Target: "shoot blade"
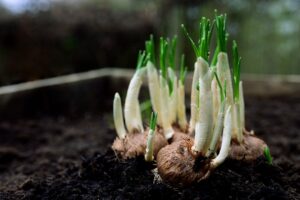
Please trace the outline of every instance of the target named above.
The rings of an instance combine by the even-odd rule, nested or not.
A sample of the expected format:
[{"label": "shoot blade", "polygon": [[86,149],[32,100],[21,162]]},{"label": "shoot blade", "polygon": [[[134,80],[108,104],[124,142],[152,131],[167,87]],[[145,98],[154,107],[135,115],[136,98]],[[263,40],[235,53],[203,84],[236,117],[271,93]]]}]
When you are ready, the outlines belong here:
[{"label": "shoot blade", "polygon": [[269,165],[273,165],[272,164],[273,159],[271,155],[270,150],[268,147],[265,147],[264,150],[264,155],[266,158]]},{"label": "shoot blade", "polygon": [[175,67],[175,60],[176,52],[177,40],[177,36],[174,36],[172,40],[170,42],[170,49],[168,57],[169,63],[169,65],[174,71]]},{"label": "shoot blade", "polygon": [[188,32],[184,25],[185,24],[181,24],[182,29],[186,37],[187,37],[191,44],[193,49],[196,56],[197,57],[201,56],[200,55],[198,48]]},{"label": "shoot blade", "polygon": [[160,67],[162,75],[166,80],[167,78],[167,72],[166,59],[168,48],[168,44],[167,40],[165,40],[162,36],[160,39]]},{"label": "shoot blade", "polygon": [[149,55],[149,61],[150,61],[154,64],[156,63],[155,58],[155,51],[154,38],[152,34],[150,35],[150,39],[145,42],[145,44],[146,54]]},{"label": "shoot blade", "polygon": [[146,53],[145,51],[139,51],[138,55],[137,64],[136,68],[137,70],[145,66],[149,58]]}]

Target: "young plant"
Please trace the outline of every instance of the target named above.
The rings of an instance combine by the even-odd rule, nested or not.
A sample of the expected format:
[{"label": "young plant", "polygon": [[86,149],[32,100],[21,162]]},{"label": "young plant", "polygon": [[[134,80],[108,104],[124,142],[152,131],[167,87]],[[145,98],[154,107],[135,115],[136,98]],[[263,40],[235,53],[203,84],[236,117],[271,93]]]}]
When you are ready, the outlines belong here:
[{"label": "young plant", "polygon": [[[174,131],[171,125],[176,122],[176,112],[171,111],[176,107],[177,101],[177,79],[176,75],[174,71],[175,65],[175,52],[177,38],[175,36],[172,40],[169,45],[168,41],[161,37],[160,39],[159,58],[160,73],[157,72],[155,65],[154,60],[148,61],[147,67],[148,77],[150,96],[153,108],[153,109],[158,115],[158,123],[162,128],[166,139],[170,139],[173,135]],[[153,38],[146,42],[146,46],[147,52],[151,57],[155,58],[151,54],[155,54]],[[167,64],[167,60],[170,62]]]},{"label": "young plant", "polygon": [[125,121],[127,127],[129,132],[131,132],[131,133],[135,131],[139,132],[143,132],[144,130],[142,122],[141,115],[140,107],[138,98],[140,89],[142,84],[143,76],[145,72],[145,68],[144,67],[146,63],[147,59],[146,58],[146,53],[145,51],[143,52],[139,52],[137,64],[136,71],[133,77],[130,82],[127,92],[124,109]]},{"label": "young plant", "polygon": [[148,84],[150,96],[151,104],[152,102],[152,107],[155,113],[157,113],[158,117],[158,123],[161,127],[162,126],[161,111],[161,106],[160,91],[160,87],[159,76],[157,70],[155,66],[155,49],[153,36],[151,34],[150,39],[151,40],[146,41],[146,51],[149,56],[150,59],[148,61],[146,66],[147,70]]},{"label": "young plant", "polygon": [[168,139],[172,138],[174,131],[172,127],[171,116],[171,111],[169,111],[169,97],[171,88],[169,84],[168,77],[168,69],[166,61],[167,59],[168,46],[168,41],[161,37],[160,40],[160,72],[161,72],[159,77],[160,83],[160,99],[161,109],[162,125],[165,137]]},{"label": "young plant", "polygon": [[232,131],[236,138],[238,142],[241,142],[242,140],[243,132],[241,121],[240,102],[240,93],[239,95],[240,89],[240,65],[241,57],[239,57],[236,41],[233,41],[233,45],[232,49],[233,53],[233,93],[234,99],[233,116],[234,122],[233,129]]},{"label": "young plant", "polygon": [[[202,87],[199,81],[199,77],[203,77],[200,79],[204,80],[204,76],[208,69],[209,64],[208,63],[209,49],[212,32],[212,27],[210,22],[207,18],[203,17],[200,22],[200,26],[199,41],[197,45],[191,37],[183,24],[181,25],[184,32],[186,36],[189,40],[192,46],[197,59],[194,66],[194,72],[192,84],[191,95],[191,116],[189,124],[189,131],[191,134],[195,130],[196,122],[199,121],[199,112],[201,112],[199,109],[199,90],[197,87],[201,88]],[[210,82],[212,72],[208,72],[210,73],[205,77],[205,82]],[[200,149],[199,145],[195,148]],[[200,127],[198,124],[198,128]]]},{"label": "young plant", "polygon": [[122,108],[121,101],[121,99],[118,93],[116,93],[114,98],[113,107],[113,114],[114,122],[117,134],[120,139],[124,139],[126,135],[126,132],[124,124]]},{"label": "young plant", "polygon": [[[224,106],[219,110],[220,116],[217,120],[213,121],[213,106],[212,101],[213,97],[212,90],[212,83],[215,73],[215,67],[210,67],[208,62],[209,56],[209,51],[212,28],[212,26],[207,18],[202,18],[200,22],[200,36],[199,43],[196,45],[189,35],[184,26],[182,26],[184,32],[190,41],[197,57],[194,73],[192,86],[191,107],[191,112],[190,131],[195,130],[195,138],[182,134],[174,134],[174,142],[160,150],[157,156],[157,163],[158,171],[161,176],[166,182],[186,185],[207,178],[211,171],[223,162],[229,153],[231,137],[232,121],[232,111],[231,106],[227,106],[226,111],[225,120],[223,119],[226,101],[226,91],[219,82],[221,94],[221,101]],[[199,169],[195,170],[194,165],[203,166]],[[217,144],[221,141],[221,147],[216,148]],[[223,139],[220,138],[223,131]],[[215,151],[218,155],[212,155]],[[198,106],[193,106],[198,102]]]},{"label": "young plant", "polygon": [[[212,27],[210,21],[203,17],[200,22],[200,28],[199,41],[197,46],[189,35],[187,31],[183,25],[182,27],[184,32],[190,41],[193,47],[195,53],[197,57],[197,60],[195,64],[195,68],[193,80],[191,101],[192,99],[191,107],[191,111],[190,132],[192,132],[195,125],[195,140],[194,144],[192,148],[195,154],[201,153],[205,155],[208,148],[209,142],[211,138],[211,134],[213,126],[213,110],[212,97],[211,84],[214,72],[214,68],[209,68],[208,59],[210,43],[212,31]],[[200,105],[195,106],[195,102],[199,102]],[[199,88],[196,87],[198,82]]]},{"label": "young plant", "polygon": [[[227,51],[226,15],[216,15],[215,19],[212,24],[206,17],[200,20],[199,38],[196,44],[182,24],[182,29],[190,42],[197,58],[195,64],[191,92],[191,116],[188,124],[186,117],[185,104],[185,89],[184,82],[186,74],[186,68],[184,64],[184,55],[182,56],[179,74],[179,79],[175,70],[176,60],[176,36],[171,40],[160,38],[158,53],[159,57],[157,64],[155,58],[155,50],[153,35],[146,43],[146,52],[139,54],[137,70],[129,85],[124,109],[127,132],[123,122],[121,99],[117,93],[114,102],[114,118],[116,129],[118,135],[112,147],[118,155],[125,159],[143,155],[146,161],[152,161],[156,158],[158,173],[165,182],[177,185],[186,185],[206,179],[228,157],[249,162],[264,154],[267,155],[267,145],[261,140],[245,131],[245,110],[242,83],[240,79],[240,72],[241,60],[238,54],[237,44],[233,41],[233,74],[231,74]],[[144,129],[140,117],[138,98],[139,91],[142,83],[142,74],[147,71],[150,99],[154,112],[151,117],[149,128]],[[211,60],[209,56],[210,45],[214,25],[216,28],[217,45]],[[159,71],[155,66],[159,64]]]},{"label": "young plant", "polygon": [[[119,137],[115,139],[112,147],[123,159],[132,158],[144,154],[146,150],[147,138],[149,134],[149,130],[144,131],[144,129],[141,118],[141,114],[139,102],[138,98],[140,89],[142,84],[143,77],[146,70],[145,66],[151,56],[145,52],[139,52],[136,72],[130,82],[127,92],[124,109],[124,116],[128,132],[127,133],[123,121],[123,116],[120,96],[116,93],[114,101],[114,120],[117,132]],[[156,134],[153,139],[154,140],[153,149],[155,155],[157,154],[158,150],[167,144],[166,138],[160,134]]]}]

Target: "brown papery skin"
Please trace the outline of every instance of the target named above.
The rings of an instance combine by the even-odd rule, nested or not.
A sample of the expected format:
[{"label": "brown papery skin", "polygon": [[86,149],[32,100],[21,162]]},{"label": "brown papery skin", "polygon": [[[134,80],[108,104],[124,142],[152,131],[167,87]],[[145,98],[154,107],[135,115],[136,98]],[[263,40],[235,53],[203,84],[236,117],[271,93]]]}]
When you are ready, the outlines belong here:
[{"label": "brown papery skin", "polygon": [[[149,129],[141,133],[137,132],[131,133],[126,134],[125,138],[123,139],[116,138],[112,145],[112,148],[116,153],[119,156],[123,159],[127,159],[134,158],[138,156],[144,155],[145,153],[147,143],[147,139],[149,131]],[[168,143],[164,136],[159,132],[156,132],[153,139],[153,153],[155,158],[160,149],[167,145]]]},{"label": "brown papery skin", "polygon": [[[185,138],[192,138],[186,133],[188,132],[185,132],[179,128],[180,127],[176,124],[172,124],[174,125],[172,126],[174,131],[174,133],[172,137],[169,141],[171,143],[173,143],[181,140]],[[185,131],[189,130],[188,129],[188,125],[186,129]]]},{"label": "brown papery skin", "polygon": [[187,134],[179,131],[175,131],[173,136],[170,141],[171,143],[172,145],[172,143],[180,141],[186,139],[193,139]]},{"label": "brown papery skin", "polygon": [[207,172],[209,168],[209,160],[205,160],[200,167],[196,167],[196,160],[195,156],[191,153],[191,148],[193,144],[193,139],[186,135],[181,134],[176,135],[177,139],[169,145],[163,148],[158,152],[157,157],[157,164],[158,172],[162,179],[166,182],[173,185],[180,186],[185,186],[200,181],[204,177]]},{"label": "brown papery skin", "polygon": [[240,160],[247,162],[251,162],[255,160],[259,157],[264,155],[264,150],[267,146],[265,142],[262,140],[254,136],[249,134],[245,134],[242,143],[238,143],[238,142],[233,140],[231,146],[230,153],[229,151],[229,156],[231,159]]}]

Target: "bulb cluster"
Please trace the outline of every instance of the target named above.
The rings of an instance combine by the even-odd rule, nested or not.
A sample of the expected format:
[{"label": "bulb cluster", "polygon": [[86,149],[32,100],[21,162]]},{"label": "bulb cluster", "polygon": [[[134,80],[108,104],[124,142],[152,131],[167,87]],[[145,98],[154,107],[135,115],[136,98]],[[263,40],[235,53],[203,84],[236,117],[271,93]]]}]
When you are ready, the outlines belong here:
[{"label": "bulb cluster", "polygon": [[[191,88],[190,117],[189,123],[186,116],[185,97],[185,78],[187,70],[184,63],[184,55],[182,56],[178,76],[175,67],[176,48],[177,38],[169,39],[160,38],[159,49],[159,62],[156,62],[156,56],[153,36],[146,43],[145,51],[139,53],[136,72],[130,82],[127,93],[123,112],[120,96],[116,93],[114,101],[114,119],[116,131],[118,135],[112,146],[116,153],[125,159],[143,155],[146,161],[156,161],[158,172],[164,181],[174,184],[181,185],[189,184],[204,179],[229,156],[233,159],[251,161],[262,155],[266,146],[264,142],[245,130],[245,111],[242,83],[240,79],[240,59],[235,40],[232,48],[233,62],[231,71],[227,51],[228,34],[226,30],[226,15],[216,15],[212,23],[206,18],[200,19],[199,39],[196,44],[182,24],[182,29],[190,42],[197,58],[195,63]],[[150,122],[150,127],[146,128],[143,125],[138,97],[143,81],[143,76],[147,76],[149,90],[153,113]],[[216,28],[217,45],[211,59],[210,57],[211,39]],[[155,66],[159,65],[159,69]]]}]

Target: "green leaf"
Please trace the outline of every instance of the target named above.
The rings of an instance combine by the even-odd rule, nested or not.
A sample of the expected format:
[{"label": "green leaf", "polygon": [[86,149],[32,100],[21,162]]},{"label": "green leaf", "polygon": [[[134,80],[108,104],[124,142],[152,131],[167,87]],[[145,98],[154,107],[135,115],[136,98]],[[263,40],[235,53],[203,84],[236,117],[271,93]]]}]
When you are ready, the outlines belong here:
[{"label": "green leaf", "polygon": [[210,22],[208,18],[202,17],[202,19],[200,21],[200,32],[199,49],[200,56],[207,61],[208,61],[209,49],[210,42],[209,40],[211,37],[211,33]]},{"label": "green leaf", "polygon": [[170,46],[169,50],[170,48],[168,59],[169,57],[169,65],[174,71],[175,65],[175,60],[176,52],[177,40],[177,36],[174,36],[172,40],[170,42]]},{"label": "green leaf", "polygon": [[217,45],[219,49],[220,52],[227,52],[227,47],[228,33],[226,31],[226,14],[222,15],[224,14],[219,15],[218,16],[217,11],[215,11],[215,18],[217,33]]},{"label": "green leaf", "polygon": [[211,39],[212,32],[213,30],[213,26],[211,26],[210,20],[204,17],[202,17],[199,23],[199,36],[198,45],[195,44],[195,43],[190,36],[185,27],[183,24],[181,25],[184,32],[186,36],[189,40],[191,43],[195,53],[197,57],[201,57],[205,60],[208,61],[209,54],[209,50]]},{"label": "green leaf", "polygon": [[216,66],[217,62],[218,55],[220,51],[218,46],[217,46],[214,53],[211,63],[212,63],[212,66]]},{"label": "green leaf", "polygon": [[185,24],[181,24],[182,29],[184,33],[190,42],[194,51],[195,54],[197,58],[198,56],[199,58],[200,54],[198,50],[198,48],[193,40],[186,29],[184,25]]},{"label": "green leaf", "polygon": [[152,33],[150,36],[150,39],[145,42],[146,53],[149,55],[149,59],[154,65],[155,63],[155,52],[154,39]]},{"label": "green leaf", "polygon": [[150,57],[146,56],[146,52],[144,51],[139,51],[138,56],[137,63],[137,67],[135,68],[139,69],[145,66],[149,58]]},{"label": "green leaf", "polygon": [[213,33],[215,25],[215,19],[214,19],[211,24],[210,27],[209,31],[208,32],[208,40],[210,44],[211,41],[212,33]]},{"label": "green leaf", "polygon": [[174,80],[170,78],[168,81],[169,91],[169,95],[171,96],[173,92],[174,88],[173,87]]},{"label": "green leaf", "polygon": [[162,75],[166,80],[167,78],[167,72],[166,59],[168,48],[168,44],[167,40],[165,40],[162,36],[160,39],[160,67]]},{"label": "green leaf", "polygon": [[222,85],[218,76],[216,72],[214,72],[214,74],[216,78],[218,86],[220,91],[220,95],[221,101],[222,103],[225,99],[226,95],[226,80],[224,83],[224,88]]}]

